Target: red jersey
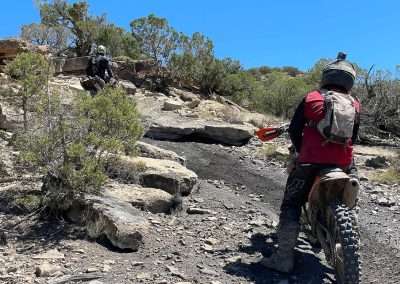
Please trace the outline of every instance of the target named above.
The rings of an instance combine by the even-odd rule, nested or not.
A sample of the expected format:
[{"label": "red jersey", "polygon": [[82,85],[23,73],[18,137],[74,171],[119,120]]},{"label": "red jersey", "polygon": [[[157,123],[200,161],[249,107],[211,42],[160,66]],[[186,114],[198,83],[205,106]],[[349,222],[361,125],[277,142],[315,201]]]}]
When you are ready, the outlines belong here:
[{"label": "red jersey", "polygon": [[[336,165],[345,166],[351,163],[353,158],[353,152],[352,141],[350,141],[348,145],[339,144],[331,142],[325,144],[323,143],[326,139],[319,133],[317,129],[306,125],[304,128],[303,133],[300,153],[298,162],[305,163],[334,164]],[[313,91],[306,96],[304,108],[304,116],[306,121],[313,121],[318,122],[325,116],[325,105],[323,96],[317,91]],[[359,114],[360,108],[358,101],[355,99],[355,105],[356,113]]]}]

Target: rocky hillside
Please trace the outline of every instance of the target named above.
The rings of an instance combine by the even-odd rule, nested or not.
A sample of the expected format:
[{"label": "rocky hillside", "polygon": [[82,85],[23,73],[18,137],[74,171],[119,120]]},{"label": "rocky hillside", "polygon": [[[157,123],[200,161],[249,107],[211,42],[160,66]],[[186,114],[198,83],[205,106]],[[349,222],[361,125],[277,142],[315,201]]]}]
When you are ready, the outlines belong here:
[{"label": "rocky hillside", "polygon": [[[187,90],[171,87],[161,94],[135,85],[135,81],[121,80],[121,84],[131,98],[137,100],[145,129],[143,138],[137,145],[138,157],[121,156],[124,168],[139,167],[140,171],[134,176],[115,177],[104,187],[101,196],[85,195],[84,206],[73,207],[64,219],[57,219],[35,207],[32,196],[41,191],[41,177],[21,174],[15,168],[19,153],[11,146],[13,131],[21,125],[21,112],[4,97],[0,97],[0,146],[3,177],[0,181],[0,280],[5,283],[166,283],[335,283],[334,272],[326,265],[322,251],[310,245],[302,234],[296,249],[296,269],[292,275],[279,274],[261,267],[258,262],[262,255],[269,255],[276,244],[275,230],[286,176],[285,163],[286,147],[290,142],[284,137],[265,145],[254,138],[255,130],[266,125],[280,123],[276,119],[249,112],[221,97],[205,98],[201,95]],[[356,146],[356,160],[362,177],[361,206],[360,218],[363,238],[362,252],[364,283],[398,283],[400,279],[398,268],[400,263],[400,233],[398,229],[400,200],[398,185],[391,182],[390,170],[398,156],[395,148]],[[70,104],[78,91],[82,91],[79,82],[79,75],[57,74],[51,81],[50,87],[63,90],[63,104]],[[5,75],[1,75],[6,82],[1,88],[14,87]]]}]

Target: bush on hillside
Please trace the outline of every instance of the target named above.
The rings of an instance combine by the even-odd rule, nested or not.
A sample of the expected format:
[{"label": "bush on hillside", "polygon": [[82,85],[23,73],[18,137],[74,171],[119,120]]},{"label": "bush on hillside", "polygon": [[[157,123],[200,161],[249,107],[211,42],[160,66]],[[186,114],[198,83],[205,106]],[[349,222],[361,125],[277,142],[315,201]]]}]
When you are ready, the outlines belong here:
[{"label": "bush on hillside", "polygon": [[125,28],[118,27],[113,24],[107,24],[99,29],[98,37],[94,41],[99,45],[103,45],[107,47],[107,52],[113,57],[119,57],[124,56],[131,59],[138,59],[141,57],[139,44],[132,34],[124,29]]},{"label": "bush on hillside", "polygon": [[190,38],[182,35],[182,53],[175,52],[167,63],[168,70],[174,78],[180,80],[191,81],[200,87],[200,88],[204,93],[209,94],[217,89],[226,74],[236,73],[242,70],[240,62],[227,58],[220,60],[215,57],[214,52],[214,45],[210,38],[207,38],[203,35],[197,32]]},{"label": "bush on hillside", "polygon": [[18,54],[14,60],[8,63],[5,69],[5,73],[17,80],[18,84],[20,84],[20,88],[10,88],[10,94],[15,100],[17,105],[22,108],[23,112],[24,126],[24,131],[28,133],[29,127],[29,110],[35,106],[35,102],[40,95],[42,95],[45,89],[47,80],[50,75],[50,71],[48,63],[42,55],[35,53],[30,52]]},{"label": "bush on hillside", "polygon": [[50,117],[46,115],[47,103],[47,98],[42,99],[35,121],[35,128],[28,132],[19,136],[16,145],[20,151],[24,166],[37,169],[45,176],[43,188],[46,192],[44,204],[53,209],[67,209],[74,198],[85,193],[98,193],[102,185],[108,180],[105,167],[108,160],[114,158],[116,153],[134,154],[134,146],[136,141],[142,133],[140,118],[135,101],[128,99],[125,90],[107,88],[93,98],[84,94],[78,94],[73,104],[69,106],[62,104],[60,98],[61,94],[52,94],[51,103],[52,112]]},{"label": "bush on hillside", "polygon": [[130,24],[132,35],[139,44],[141,53],[148,59],[151,59],[155,64],[159,72],[161,71],[161,67],[165,66],[173,54],[181,45],[181,34],[169,25],[166,18],[159,18],[153,14],[148,15],[150,16],[134,19]]}]

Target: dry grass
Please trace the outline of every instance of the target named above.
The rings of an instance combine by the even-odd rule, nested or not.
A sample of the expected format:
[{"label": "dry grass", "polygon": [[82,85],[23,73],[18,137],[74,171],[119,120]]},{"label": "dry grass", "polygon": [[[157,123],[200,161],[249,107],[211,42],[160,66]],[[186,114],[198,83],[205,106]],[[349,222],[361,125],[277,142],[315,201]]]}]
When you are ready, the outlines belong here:
[{"label": "dry grass", "polygon": [[376,172],[373,173],[370,177],[372,181],[374,181],[384,183],[392,184],[400,182],[400,163],[399,156],[390,156],[389,159],[390,166],[387,170]]},{"label": "dry grass", "polygon": [[396,183],[400,181],[400,172],[397,170],[393,168],[388,169],[388,170],[380,172],[376,172],[371,175],[371,180],[376,182],[392,184]]},{"label": "dry grass", "polygon": [[242,112],[235,110],[234,109],[229,107],[226,107],[222,109],[221,114],[221,118],[225,121],[229,123],[239,124],[243,124],[245,120],[245,114]]},{"label": "dry grass", "polygon": [[207,111],[201,111],[198,116],[201,119],[209,121],[210,120],[216,120],[218,117],[212,113]]},{"label": "dry grass", "polygon": [[259,153],[266,157],[274,157],[276,155],[276,151],[278,148],[279,147],[275,144],[266,144],[259,149]]}]

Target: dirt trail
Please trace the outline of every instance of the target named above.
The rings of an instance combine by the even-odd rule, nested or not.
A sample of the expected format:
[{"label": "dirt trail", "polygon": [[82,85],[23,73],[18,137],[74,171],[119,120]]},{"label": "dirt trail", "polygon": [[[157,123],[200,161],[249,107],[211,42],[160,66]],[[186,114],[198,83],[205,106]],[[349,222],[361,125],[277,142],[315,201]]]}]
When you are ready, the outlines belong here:
[{"label": "dirt trail", "polygon": [[[229,148],[211,144],[200,144],[191,142],[181,143],[162,141],[153,141],[157,145],[174,151],[187,157],[188,163],[188,168],[198,173],[199,177],[205,179],[221,179],[228,183],[246,186],[246,191],[264,195],[263,199],[278,215],[280,202],[283,195],[283,191],[286,175],[283,168],[277,168],[270,164],[257,160],[251,152],[255,150],[247,147],[237,148]],[[362,191],[360,195],[360,203],[361,209],[359,218],[362,232],[362,247],[361,252],[363,264],[363,278],[362,283],[400,283],[400,232],[399,227],[400,211],[377,207],[376,203],[372,202],[370,196]],[[297,269],[307,269],[304,263],[297,263]],[[321,270],[321,265],[314,265],[311,270]]]},{"label": "dirt trail", "polygon": [[[292,275],[281,274],[264,268],[257,263],[260,258],[271,254],[276,244],[275,228],[286,176],[285,168],[256,156],[258,145],[254,141],[245,147],[233,147],[193,142],[171,142],[146,139],[146,142],[171,150],[187,158],[187,167],[199,175],[199,183],[190,195],[184,198],[184,210],[171,215],[144,213],[152,226],[138,252],[117,251],[101,238],[96,242],[85,240],[80,229],[59,220],[37,220],[21,223],[19,232],[7,234],[7,245],[0,238],[0,283],[46,283],[46,278],[34,276],[35,270],[44,260],[32,258],[55,248],[63,258],[45,260],[58,267],[58,273],[66,275],[93,272],[102,273],[98,283],[122,284],[131,283],[166,284],[188,283],[215,284],[264,284],[287,283],[300,284],[335,283],[332,269],[327,266],[322,251],[311,247],[302,234],[297,242],[295,270]],[[362,190],[360,218],[364,245],[362,251],[364,283],[400,283],[400,233],[398,227],[400,212],[397,208],[377,207],[369,195]],[[18,223],[22,217],[0,212],[0,224]],[[189,214],[185,211],[189,206],[211,210],[210,214]]]}]

